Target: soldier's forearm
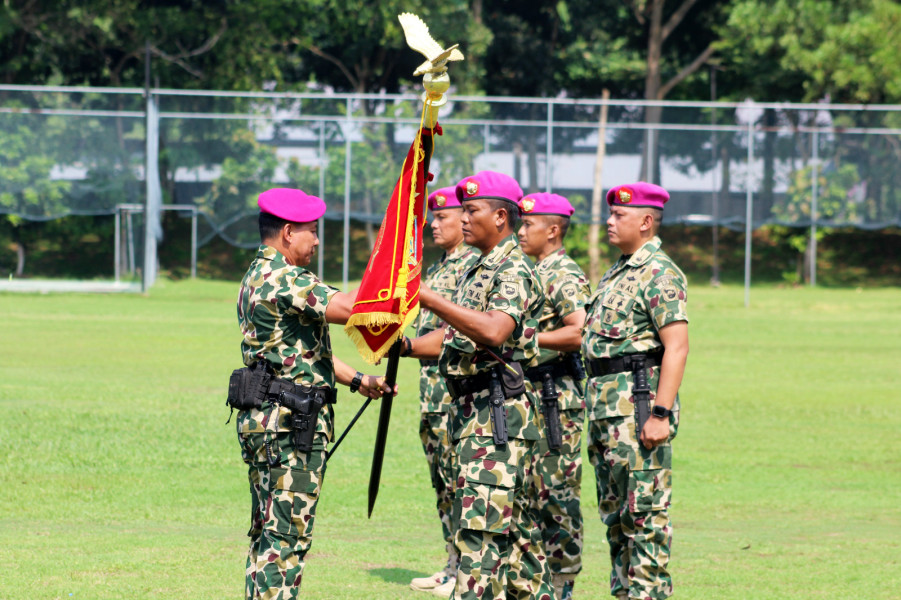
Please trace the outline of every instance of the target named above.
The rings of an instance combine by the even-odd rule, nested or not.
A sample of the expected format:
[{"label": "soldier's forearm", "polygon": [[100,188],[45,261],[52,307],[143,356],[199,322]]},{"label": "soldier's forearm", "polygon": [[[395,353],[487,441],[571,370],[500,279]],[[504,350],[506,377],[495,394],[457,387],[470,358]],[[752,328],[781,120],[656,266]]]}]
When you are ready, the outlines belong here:
[{"label": "soldier's forearm", "polygon": [[655,404],[668,408],[672,408],[682,380],[689,350],[687,323],[683,322],[675,322],[661,329],[659,333],[664,346],[664,353],[661,360],[660,373],[656,394]]},{"label": "soldier's forearm", "polygon": [[440,353],[445,333],[445,328],[440,328],[425,335],[411,340],[411,351],[407,356],[414,358],[432,360],[437,359]]},{"label": "soldier's forearm", "polygon": [[541,348],[563,352],[574,352],[580,350],[582,341],[581,332],[580,328],[573,326],[565,326],[555,330],[538,334],[538,343]]},{"label": "soldier's forearm", "polygon": [[500,345],[509,338],[515,327],[515,322],[512,317],[498,311],[483,312],[465,308],[435,295],[426,307],[448,324],[467,337],[479,344],[492,347]]}]

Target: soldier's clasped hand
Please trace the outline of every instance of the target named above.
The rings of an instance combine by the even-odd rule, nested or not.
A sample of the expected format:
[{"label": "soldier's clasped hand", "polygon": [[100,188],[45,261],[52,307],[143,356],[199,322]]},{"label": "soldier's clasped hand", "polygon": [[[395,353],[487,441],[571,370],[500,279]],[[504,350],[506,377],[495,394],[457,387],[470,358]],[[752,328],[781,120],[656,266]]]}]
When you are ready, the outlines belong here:
[{"label": "soldier's clasped hand", "polygon": [[[391,388],[385,383],[385,376],[364,375],[358,391],[362,395],[369,398],[380,398],[384,395],[392,392]],[[396,396],[398,389],[396,384],[393,392]]]}]

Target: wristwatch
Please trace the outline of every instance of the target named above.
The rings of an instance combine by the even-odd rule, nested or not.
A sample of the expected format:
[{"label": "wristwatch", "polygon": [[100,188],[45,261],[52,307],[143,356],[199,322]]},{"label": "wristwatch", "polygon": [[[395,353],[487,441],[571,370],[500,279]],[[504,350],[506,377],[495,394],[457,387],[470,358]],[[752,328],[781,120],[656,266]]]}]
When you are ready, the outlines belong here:
[{"label": "wristwatch", "polygon": [[655,405],[651,411],[651,416],[659,418],[669,418],[672,414],[672,410],[659,405]]},{"label": "wristwatch", "polygon": [[364,374],[358,371],[357,371],[349,387],[351,393],[355,393],[359,388],[362,382]]}]

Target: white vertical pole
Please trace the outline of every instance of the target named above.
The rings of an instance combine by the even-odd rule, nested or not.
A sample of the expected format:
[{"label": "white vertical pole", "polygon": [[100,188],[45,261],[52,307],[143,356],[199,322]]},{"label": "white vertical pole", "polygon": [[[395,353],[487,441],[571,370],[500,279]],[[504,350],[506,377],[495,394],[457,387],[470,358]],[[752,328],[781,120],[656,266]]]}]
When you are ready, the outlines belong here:
[{"label": "white vertical pole", "polygon": [[198,226],[197,210],[196,206],[192,208],[191,221],[191,278],[196,280],[197,272],[197,253],[198,249],[197,240],[197,224]]},{"label": "white vertical pole", "polygon": [[552,190],[552,171],[553,125],[553,118],[554,106],[553,102],[549,100],[547,110],[547,127],[546,160],[546,180],[545,191],[549,194]]},{"label": "white vertical pole", "polygon": [[816,281],[817,243],[816,238],[817,230],[818,208],[818,131],[813,131],[812,147],[813,164],[812,173],[812,192],[811,215],[810,238],[810,286],[816,286]]},{"label": "white vertical pole", "polygon": [[744,280],[745,292],[745,307],[749,307],[750,303],[751,259],[751,250],[753,202],[752,184],[753,168],[752,164],[754,140],[753,122],[748,122],[748,144],[747,167],[746,192],[746,226],[745,231],[746,235],[745,248],[745,276]]},{"label": "white vertical pole", "polygon": [[[320,121],[319,134],[319,197],[325,202],[325,171],[327,162],[325,152],[325,139],[324,135],[325,121]],[[320,242],[317,259],[318,275],[322,280],[325,276],[324,273],[324,260],[325,238],[324,232],[325,222],[324,216],[319,219],[318,234]]]},{"label": "white vertical pole", "polygon": [[[490,149],[490,140],[489,142],[490,134],[490,125],[487,123],[485,123],[484,128],[484,153],[486,159]],[[474,165],[471,165],[472,170],[474,170]]]},{"label": "white vertical pole", "polygon": [[119,284],[120,278],[121,248],[121,213],[120,209],[117,205],[115,209],[114,226],[114,270],[115,282]]},{"label": "white vertical pole", "polygon": [[155,281],[157,273],[157,243],[161,236],[161,208],[162,200],[159,179],[158,165],[159,137],[159,122],[158,109],[153,93],[147,91],[145,167],[145,187],[146,201],[144,213],[144,268],[142,280],[142,292],[146,293]]},{"label": "white vertical pole", "polygon": [[350,221],[350,197],[351,175],[351,113],[352,107],[350,98],[348,98],[346,105],[346,118],[347,122],[345,130],[345,186],[344,209],[344,229],[343,252],[342,279],[344,292],[348,292],[349,266]]}]

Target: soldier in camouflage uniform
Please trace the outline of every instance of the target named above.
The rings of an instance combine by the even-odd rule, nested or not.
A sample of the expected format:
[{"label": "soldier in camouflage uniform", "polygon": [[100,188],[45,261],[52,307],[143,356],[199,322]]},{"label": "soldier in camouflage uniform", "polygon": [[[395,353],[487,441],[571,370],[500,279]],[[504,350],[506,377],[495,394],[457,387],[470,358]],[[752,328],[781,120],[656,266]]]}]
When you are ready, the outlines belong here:
[{"label": "soldier in camouflage uniform", "polygon": [[[351,386],[351,390],[376,399],[389,390],[381,377],[366,376],[332,356],[328,324],[346,322],[353,304],[352,297],[324,284],[306,268],[318,244],[317,221],[326,210],[323,200],[296,190],[276,187],[259,195],[261,247],[242,281],[237,306],[238,320],[243,336],[241,347],[244,364],[252,367],[265,360],[279,385],[300,393],[313,391],[333,399],[336,381]],[[260,407],[238,410],[237,429],[243,460],[248,466],[251,500],[250,545],[246,564],[245,597],[249,600],[298,598],[304,566],[304,558],[311,545],[314,519],[327,457],[327,443],[333,439],[332,399],[315,415],[315,432],[311,451],[303,452],[295,448],[295,438],[291,423],[292,412],[274,400],[271,384]]]},{"label": "soldier in camouflage uniform", "polygon": [[[641,182],[614,188],[606,195],[611,214],[607,222],[609,240],[624,253],[601,280],[588,305],[582,346],[589,378],[586,393],[589,427],[588,455],[597,475],[599,513],[606,526],[611,560],[611,593],[621,600],[628,598],[661,600],[672,595],[672,580],[667,570],[672,536],[670,516],[672,441],[676,434],[679,420],[678,390],[683,376],[688,350],[688,335],[686,305],[686,278],[662,249],[657,232],[668,193],[656,185]],[[637,425],[638,408],[648,418],[642,428]],[[639,385],[646,378],[647,387]]]},{"label": "soldier in camouflage uniform", "polygon": [[[580,354],[582,329],[585,319],[584,307],[590,293],[589,282],[583,271],[566,253],[563,242],[574,209],[567,199],[556,194],[538,193],[525,196],[520,202],[522,224],[518,232],[519,242],[524,252],[536,261],[535,270],[544,291],[545,301],[538,329],[540,351],[536,365],[526,371],[536,390],[542,392],[542,411],[539,417],[545,436],[538,444],[533,467],[532,509],[541,532],[558,600],[571,600],[576,575],[581,571],[582,535],[582,515],[580,505],[582,467],[581,442],[585,413]],[[561,438],[554,441],[547,421],[549,417],[555,421]],[[552,413],[545,404],[556,403],[556,410]]]},{"label": "soldier in camouflage uniform", "polygon": [[[437,361],[422,359],[420,373],[420,436],[429,467],[430,477],[437,496],[437,507],[448,554],[448,561],[444,569],[431,576],[413,579],[410,586],[416,590],[431,591],[438,595],[449,596],[455,584],[458,558],[452,539],[456,528],[452,523],[454,495],[457,473],[453,441],[450,434],[449,411],[451,399],[437,365]],[[431,226],[434,241],[445,251],[440,260],[429,267],[422,284],[451,300],[459,279],[474,264],[478,257],[471,247],[463,242],[461,219],[463,208],[456,197],[455,186],[438,189],[428,196],[428,205],[432,215]],[[443,326],[439,318],[426,308],[422,308],[416,322],[416,336],[423,336]]]},{"label": "soldier in camouflage uniform", "polygon": [[404,354],[420,358],[438,358],[440,370],[456,403],[452,428],[460,469],[453,510],[459,526],[454,538],[460,561],[453,598],[460,600],[509,598],[551,600],[553,595],[550,573],[539,532],[528,512],[528,486],[534,445],[540,438],[534,392],[521,375],[511,376],[509,369],[528,366],[537,354],[536,330],[543,299],[532,269],[515,240],[513,223],[522,191],[511,177],[485,170],[458,183],[456,193],[463,206],[463,239],[482,253],[478,261],[459,282],[452,302],[423,287],[421,303],[449,325],[445,328],[407,342]]}]

